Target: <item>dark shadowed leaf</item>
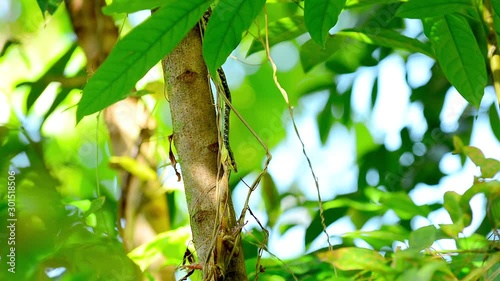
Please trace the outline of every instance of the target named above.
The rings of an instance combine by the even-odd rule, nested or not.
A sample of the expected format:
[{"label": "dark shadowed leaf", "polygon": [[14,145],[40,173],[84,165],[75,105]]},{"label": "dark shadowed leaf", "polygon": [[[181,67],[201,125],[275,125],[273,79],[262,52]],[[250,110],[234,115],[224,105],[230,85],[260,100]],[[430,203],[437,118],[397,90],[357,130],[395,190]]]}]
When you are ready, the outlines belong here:
[{"label": "dark shadowed leaf", "polygon": [[262,182],[261,193],[265,205],[268,218],[268,225],[273,228],[278,219],[281,213],[281,199],[275,183],[270,175],[267,173],[263,176]]},{"label": "dark shadowed leaf", "polygon": [[54,14],[57,9],[62,2],[62,0],[37,0],[38,5],[43,15],[45,15],[46,12],[51,15]]}]

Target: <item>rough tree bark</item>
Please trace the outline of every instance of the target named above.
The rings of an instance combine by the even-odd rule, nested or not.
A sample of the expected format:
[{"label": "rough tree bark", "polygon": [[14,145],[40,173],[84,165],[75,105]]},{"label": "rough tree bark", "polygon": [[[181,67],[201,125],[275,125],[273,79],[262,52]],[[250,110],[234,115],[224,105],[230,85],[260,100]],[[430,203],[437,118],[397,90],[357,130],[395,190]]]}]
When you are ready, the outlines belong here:
[{"label": "rough tree bark", "polygon": [[[170,54],[162,61],[172,117],[174,139],[174,143],[177,150],[183,177],[194,243],[199,258],[199,262],[203,267],[203,281],[209,276],[210,267],[204,263],[212,252],[214,230],[217,226],[217,212],[218,204],[216,196],[216,185],[220,175],[220,167],[217,158],[218,137],[216,114],[213,97],[210,88],[207,69],[202,54],[202,44],[199,30],[196,25]],[[224,280],[245,281],[247,277],[241,245],[237,243],[238,254],[233,256],[224,273]],[[224,229],[234,229],[236,224],[235,213],[230,196],[229,196],[222,223]],[[228,180],[219,183],[224,188],[228,188]],[[222,251],[222,260],[229,255],[229,251]]]}]

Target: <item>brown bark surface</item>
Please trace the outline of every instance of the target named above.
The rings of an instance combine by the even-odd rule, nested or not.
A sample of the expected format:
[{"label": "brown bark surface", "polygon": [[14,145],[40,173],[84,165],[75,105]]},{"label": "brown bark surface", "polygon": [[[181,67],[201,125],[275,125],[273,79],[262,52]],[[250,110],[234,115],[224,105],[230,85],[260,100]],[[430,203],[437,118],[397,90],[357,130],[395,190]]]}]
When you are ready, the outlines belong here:
[{"label": "brown bark surface", "polygon": [[[216,184],[220,180],[218,188],[228,191],[228,184],[227,177],[221,177],[221,167],[218,161],[218,154],[217,150],[219,137],[214,102],[210,88],[207,69],[202,56],[202,43],[197,25],[162,62],[165,74],[165,82],[167,86],[174,132],[174,142],[177,150],[182,171],[194,242],[199,259],[199,263],[203,265],[204,279],[208,277],[211,269],[209,264],[205,264],[210,255],[213,260],[214,232],[216,236],[222,232],[234,230],[236,222],[234,209],[229,195],[223,207],[222,221],[217,220],[217,210],[220,206],[216,194]],[[245,265],[241,245],[237,243],[237,254],[233,255],[224,273],[224,280],[247,280]],[[230,251],[226,248],[217,253],[217,260],[229,260]]]}]

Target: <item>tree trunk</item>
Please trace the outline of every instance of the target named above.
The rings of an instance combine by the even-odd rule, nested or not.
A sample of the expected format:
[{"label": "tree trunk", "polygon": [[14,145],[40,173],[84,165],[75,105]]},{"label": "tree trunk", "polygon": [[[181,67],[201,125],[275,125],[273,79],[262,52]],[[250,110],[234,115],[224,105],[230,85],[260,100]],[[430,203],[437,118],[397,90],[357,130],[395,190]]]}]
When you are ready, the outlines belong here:
[{"label": "tree trunk", "polygon": [[[196,26],[162,62],[165,80],[168,90],[174,135],[174,142],[177,150],[182,171],[194,243],[199,258],[199,262],[203,267],[203,280],[247,280],[246,272],[241,244],[237,243],[234,247],[237,247],[230,258],[231,248],[218,244],[223,247],[216,252],[217,260],[229,261],[220,275],[211,275],[214,269],[206,261],[214,258],[214,236],[221,236],[221,232],[232,232],[237,231],[235,213],[231,198],[227,195],[227,201],[219,203],[216,194],[216,186],[219,181],[217,188],[228,190],[228,177],[221,177],[221,167],[218,161],[219,133],[217,127],[217,120],[213,97],[211,92],[207,69],[202,56],[202,45],[199,28]],[[217,209],[224,203],[222,221],[217,219]]]},{"label": "tree trunk", "polygon": [[[119,173],[119,181],[122,191],[118,214],[118,220],[124,247],[127,252],[155,238],[158,233],[170,230],[170,220],[168,210],[167,201],[164,195],[150,195],[160,184],[156,181],[145,182],[122,169]],[[104,120],[109,132],[113,156],[132,157],[140,164],[150,166],[153,170],[157,168],[154,153],[154,144],[148,138],[156,128],[156,124],[150,113],[140,99],[132,97],[127,98],[112,105],[104,111]],[[87,59],[86,71],[91,76],[106,58],[118,39],[118,31],[111,17],[102,14],[101,9],[105,4],[105,0],[66,0],[65,2],[79,45],[83,50]],[[163,266],[164,258],[160,257],[148,268],[156,280],[173,281],[175,268],[171,266]],[[122,219],[126,220],[125,225],[121,225]]]}]

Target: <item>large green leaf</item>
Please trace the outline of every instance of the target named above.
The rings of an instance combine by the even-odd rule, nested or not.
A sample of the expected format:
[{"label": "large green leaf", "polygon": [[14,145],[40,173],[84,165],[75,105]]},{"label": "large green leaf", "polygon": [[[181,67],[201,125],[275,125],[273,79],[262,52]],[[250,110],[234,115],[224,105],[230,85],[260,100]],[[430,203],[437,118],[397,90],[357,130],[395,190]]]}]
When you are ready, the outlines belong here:
[{"label": "large green leaf", "polygon": [[396,13],[397,16],[407,18],[426,18],[438,16],[441,16],[469,8],[472,8],[471,0],[431,0],[433,1],[425,0],[413,0],[402,4],[398,9]]},{"label": "large green leaf", "polygon": [[313,40],[322,46],[324,46],[329,34],[329,30],[337,23],[338,17],[342,10],[345,4],[346,0],[306,0],[304,4],[304,16],[305,24]]},{"label": "large green leaf", "polygon": [[447,78],[450,82],[466,100],[477,107],[481,101],[487,81],[486,67],[485,60],[479,47],[472,31],[466,19],[458,15],[448,15],[424,20],[424,31],[426,35],[430,40],[436,54],[437,59]]},{"label": "large green leaf", "polygon": [[207,27],[205,34],[203,48],[203,55],[206,61],[208,69],[211,73],[215,73],[218,68],[225,62],[230,53],[234,50],[241,40],[243,32],[248,29],[253,21],[262,9],[266,0],[221,0],[214,10]]},{"label": "large green leaf", "polygon": [[126,97],[137,81],[143,76],[160,60],[176,46],[201,17],[212,0],[203,0],[181,1],[169,0],[166,4],[140,25],[136,27],[121,40],[116,45],[106,60],[91,78],[83,90],[83,95],[77,110],[77,122],[85,116],[94,113]]},{"label": "large green leaf", "polygon": [[416,39],[410,38],[403,35],[391,29],[378,29],[375,31],[369,31],[370,29],[363,30],[355,29],[348,29],[338,32],[338,34],[353,38],[360,41],[370,44],[392,48],[405,50],[413,53],[418,52],[426,55],[430,57],[434,56],[432,48],[429,46]]}]

